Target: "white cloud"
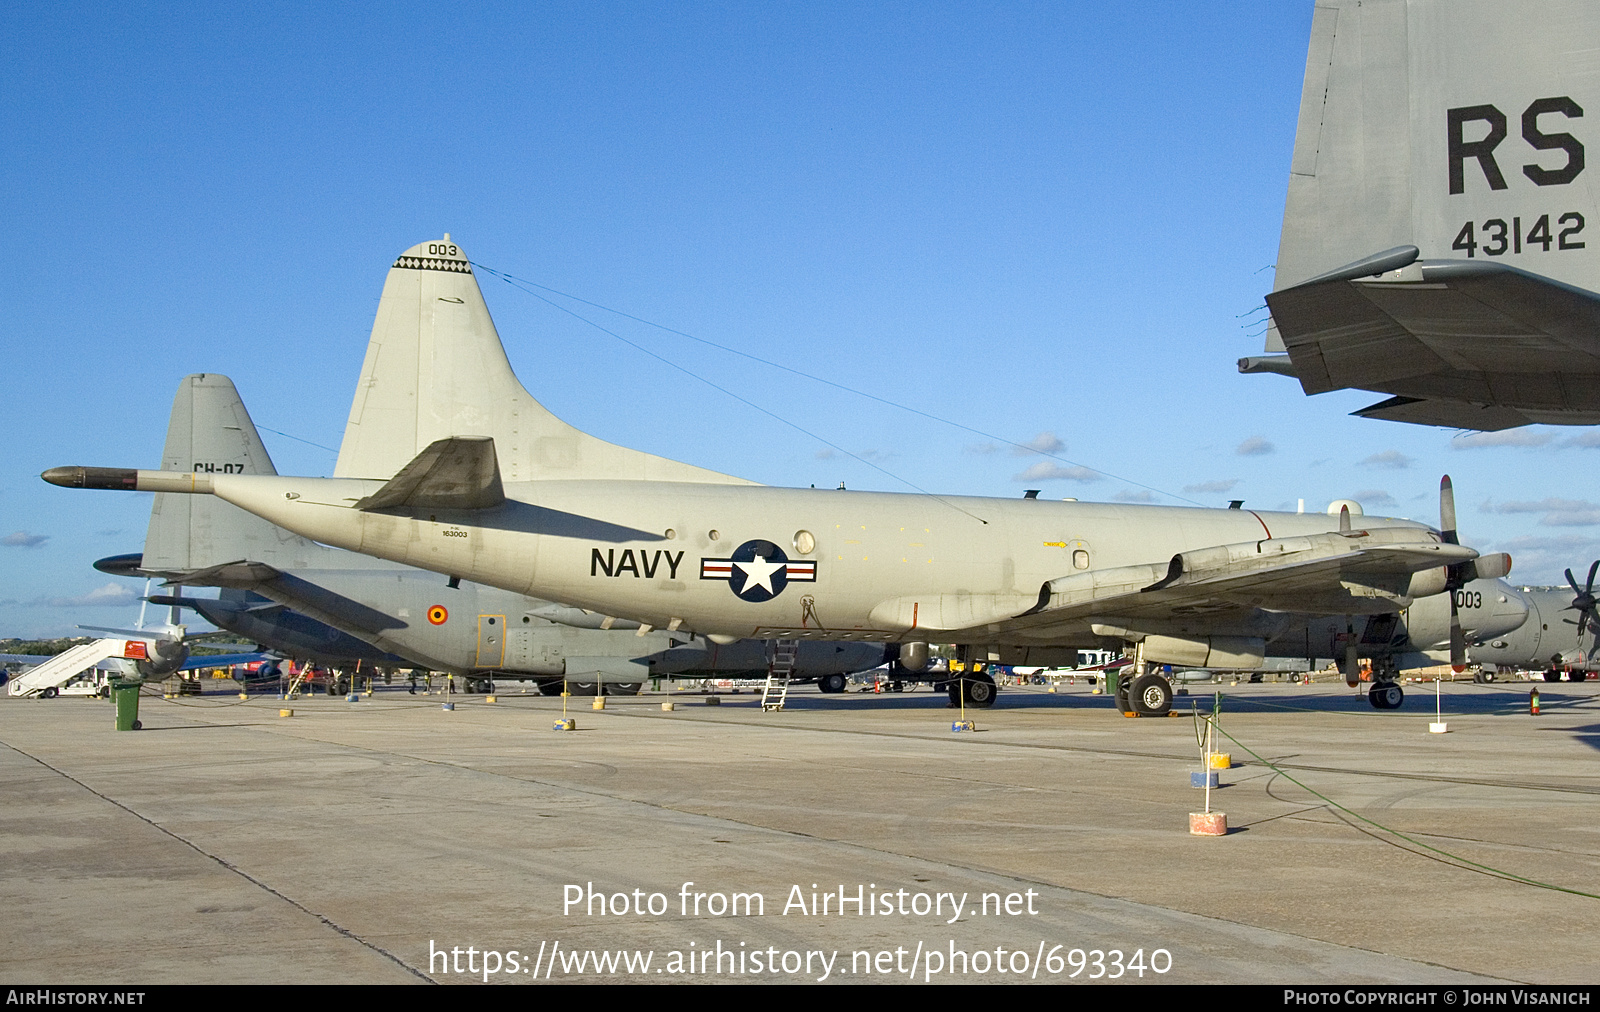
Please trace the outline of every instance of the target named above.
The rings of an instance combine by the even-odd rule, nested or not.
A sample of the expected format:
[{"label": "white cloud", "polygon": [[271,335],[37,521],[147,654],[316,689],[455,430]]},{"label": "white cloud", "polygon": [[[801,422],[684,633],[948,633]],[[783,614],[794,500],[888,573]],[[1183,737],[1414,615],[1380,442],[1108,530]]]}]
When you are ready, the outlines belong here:
[{"label": "white cloud", "polygon": [[833,459],[836,455],[836,451],[831,448],[824,448],[815,452],[814,457],[819,460],[824,460]]},{"label": "white cloud", "polygon": [[1510,514],[1543,513],[1540,524],[1546,526],[1587,526],[1600,525],[1600,505],[1581,500],[1562,499],[1552,497],[1537,501],[1515,501],[1496,504],[1485,503],[1483,509],[1487,512]]},{"label": "white cloud", "polygon": [[1513,557],[1514,564],[1511,581],[1520,585],[1539,584],[1565,585],[1564,569],[1572,568],[1581,581],[1587,570],[1588,564],[1600,555],[1600,539],[1575,535],[1562,535],[1557,537],[1539,536],[1522,537],[1489,546],[1492,550],[1509,552]]},{"label": "white cloud", "polygon": [[1252,436],[1240,443],[1236,450],[1237,455],[1253,456],[1269,454],[1275,452],[1275,446],[1262,436]]},{"label": "white cloud", "polygon": [[120,606],[133,603],[138,600],[138,595],[124,584],[108,583],[85,594],[73,597],[64,597],[42,598],[31,603],[36,606],[71,608]]},{"label": "white cloud", "polygon": [[969,444],[963,448],[963,452],[980,455],[989,455],[998,452],[1000,448],[998,444],[992,442],[988,443],[976,444]]},{"label": "white cloud", "polygon": [[1023,456],[1031,453],[1054,454],[1058,453],[1065,449],[1065,444],[1053,432],[1045,431],[1040,433],[1031,440],[1013,447],[1012,451],[1013,455]]},{"label": "white cloud", "polygon": [[1491,432],[1480,432],[1453,438],[1450,444],[1452,449],[1463,450],[1488,447],[1508,446],[1515,447],[1535,447],[1547,445],[1553,437],[1549,430],[1538,430],[1524,427]]},{"label": "white cloud", "polygon": [[1185,486],[1183,491],[1190,493],[1225,493],[1232,490],[1239,483],[1240,479],[1218,479]]},{"label": "white cloud", "polygon": [[1065,467],[1049,461],[1040,461],[1013,477],[1014,481],[1059,480],[1069,480],[1083,482],[1091,482],[1103,480],[1103,475],[1091,469],[1079,466]]},{"label": "white cloud", "polygon": [[1360,466],[1400,469],[1408,468],[1414,462],[1412,458],[1403,454],[1396,450],[1387,450],[1369,456],[1358,462]]},{"label": "white cloud", "polygon": [[1379,505],[1386,506],[1393,505],[1397,502],[1387,491],[1376,489],[1369,489],[1356,492],[1352,498],[1364,505]]},{"label": "white cloud", "polygon": [[1560,445],[1568,447],[1589,448],[1600,448],[1600,429],[1590,429],[1563,441]]},{"label": "white cloud", "polygon": [[1152,503],[1157,498],[1151,491],[1139,489],[1125,489],[1118,492],[1114,497],[1115,501],[1131,503]]},{"label": "white cloud", "polygon": [[29,534],[23,531],[18,531],[0,538],[0,546],[35,548],[44,544],[51,536],[45,535]]}]

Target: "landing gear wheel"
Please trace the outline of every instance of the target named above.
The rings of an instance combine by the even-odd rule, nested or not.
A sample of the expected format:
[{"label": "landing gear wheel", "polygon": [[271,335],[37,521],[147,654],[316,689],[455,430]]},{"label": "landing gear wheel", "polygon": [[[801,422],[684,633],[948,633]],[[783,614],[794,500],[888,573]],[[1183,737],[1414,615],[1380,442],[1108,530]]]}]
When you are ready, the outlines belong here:
[{"label": "landing gear wheel", "polygon": [[1147,673],[1134,681],[1129,691],[1129,701],[1134,712],[1150,715],[1164,715],[1170,711],[1173,695],[1171,684],[1163,676],[1152,673]]},{"label": "landing gear wheel", "polygon": [[846,675],[836,673],[821,676],[818,681],[819,692],[829,694],[844,693],[847,682]]},{"label": "landing gear wheel", "polygon": [[985,672],[979,672],[962,679],[960,683],[967,705],[978,708],[987,708],[993,706],[997,693],[997,688],[991,676]]},{"label": "landing gear wheel", "polygon": [[606,687],[606,695],[630,696],[637,695],[640,691],[642,687],[642,683],[635,682],[633,683],[608,683]]},{"label": "landing gear wheel", "polygon": [[1115,692],[1115,701],[1118,712],[1123,713],[1132,712],[1132,705],[1130,697],[1130,681],[1124,677],[1118,677]]},{"label": "landing gear wheel", "polygon": [[1403,689],[1396,683],[1379,683],[1372,686],[1368,694],[1369,703],[1375,708],[1392,710],[1400,708],[1403,702],[1404,696]]},{"label": "landing gear wheel", "polygon": [[559,681],[543,681],[536,684],[540,694],[544,696],[559,696],[562,690],[562,683]]},{"label": "landing gear wheel", "polygon": [[573,681],[568,683],[568,691],[575,696],[592,696],[597,694],[598,683],[594,682],[583,682]]},{"label": "landing gear wheel", "polygon": [[1559,682],[1561,679],[1561,672],[1555,669],[1549,669],[1544,674],[1544,680],[1547,682]]},{"label": "landing gear wheel", "polygon": [[1568,672],[1568,679],[1573,682],[1581,682],[1585,680],[1587,676],[1586,672],[1579,670],[1572,670]]}]

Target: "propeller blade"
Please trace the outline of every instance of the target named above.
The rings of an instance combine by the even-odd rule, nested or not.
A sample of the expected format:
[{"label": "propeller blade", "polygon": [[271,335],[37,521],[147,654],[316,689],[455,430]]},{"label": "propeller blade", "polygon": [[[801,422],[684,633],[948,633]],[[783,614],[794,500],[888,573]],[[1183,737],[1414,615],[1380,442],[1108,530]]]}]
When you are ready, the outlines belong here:
[{"label": "propeller blade", "polygon": [[1565,575],[1574,593],[1581,596],[1585,591],[1579,588],[1570,568],[1565,571]]},{"label": "propeller blade", "polygon": [[1464,670],[1466,666],[1466,653],[1464,636],[1459,616],[1456,593],[1450,592],[1450,655],[1452,668],[1458,673]]},{"label": "propeller blade", "polygon": [[1441,532],[1444,542],[1450,544],[1458,544],[1456,513],[1453,491],[1453,485],[1449,476],[1445,475],[1441,478],[1440,489],[1440,506]]},{"label": "propeller blade", "polygon": [[1600,559],[1596,559],[1592,564],[1588,575],[1585,592],[1592,594],[1597,570],[1600,570]]}]

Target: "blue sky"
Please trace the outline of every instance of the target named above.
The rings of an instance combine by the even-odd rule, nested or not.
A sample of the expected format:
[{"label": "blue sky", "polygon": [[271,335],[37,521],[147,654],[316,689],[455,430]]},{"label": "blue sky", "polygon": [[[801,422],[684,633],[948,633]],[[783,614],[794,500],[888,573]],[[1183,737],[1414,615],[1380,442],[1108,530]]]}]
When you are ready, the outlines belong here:
[{"label": "blue sky", "polygon": [[154,466],[178,378],[204,370],[234,378],[283,473],[328,473],[342,430],[385,271],[398,251],[448,231],[478,263],[1013,440],[1054,449],[1069,464],[769,369],[586,306],[565,305],[705,378],[768,404],[799,428],[778,423],[512,286],[482,274],[483,290],[524,385],[563,418],[613,441],[770,483],[1015,496],[1034,486],[1048,496],[1283,507],[1356,497],[1371,511],[1436,521],[1438,475],[1453,474],[1468,543],[1513,553],[1519,582],[1551,582],[1599,555],[1595,429],[1533,427],[1484,438],[1347,417],[1379,396],[1349,391],[1307,399],[1290,379],[1238,376],[1234,359],[1261,350],[1254,311],[1271,284],[1312,4],[1276,1],[1225,5],[605,5],[280,5],[227,12],[195,6],[10,5],[0,17],[0,200],[12,239],[0,343],[7,383],[0,474],[0,635],[68,634],[76,622],[131,622],[138,584],[93,572],[93,559],[141,548],[149,498],[54,489],[36,478],[49,465]]}]

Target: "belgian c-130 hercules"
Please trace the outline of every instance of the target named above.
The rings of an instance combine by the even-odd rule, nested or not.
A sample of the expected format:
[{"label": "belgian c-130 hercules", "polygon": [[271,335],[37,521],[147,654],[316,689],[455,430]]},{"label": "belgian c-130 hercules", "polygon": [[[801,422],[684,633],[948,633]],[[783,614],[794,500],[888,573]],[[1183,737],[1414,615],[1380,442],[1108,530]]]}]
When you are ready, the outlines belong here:
[{"label": "belgian c-130 hercules", "polygon": [[[770,645],[749,639],[719,646],[684,632],[638,632],[636,623],[616,622],[601,630],[604,617],[472,582],[445,580],[432,573],[307,541],[221,500],[160,493],[155,496],[143,554],[101,560],[96,567],[123,575],[159,576],[179,585],[224,587],[220,597],[168,596],[152,600],[192,608],[219,626],[299,658],[419,668],[461,677],[469,688],[488,691],[494,679],[536,681],[544,692],[560,692],[564,683],[577,693],[631,694],[650,677],[766,674]],[[174,398],[162,465],[225,474],[277,474],[232,380],[215,373],[185,376]],[[818,679],[824,691],[841,691],[848,674],[876,667],[886,660],[885,644],[807,642],[794,651],[793,680]]]},{"label": "belgian c-130 hercules", "polygon": [[[556,419],[528,394],[512,372],[465,252],[448,238],[407,249],[389,270],[333,478],[64,467],[45,472],[44,479],[65,486],[215,495],[314,541],[640,623],[641,631],[692,632],[723,644],[741,638],[956,644],[964,659],[1015,664],[1071,664],[1082,647],[1127,649],[1134,661],[1125,709],[1160,712],[1170,706],[1171,687],[1152,665],[1258,666],[1269,642],[1311,616],[1396,615],[1417,600],[1505,574],[1511,560],[1456,544],[1453,498],[1446,482],[1441,492],[1442,533],[1410,520],[1337,515],[767,487],[602,441]],[[1399,687],[1388,681],[1379,698],[1399,702]]]},{"label": "belgian c-130 hercules", "polygon": [[1600,425],[1600,244],[1587,226],[1600,223],[1585,142],[1600,107],[1600,8],[1587,0],[1316,0],[1291,169],[1264,355],[1239,359],[1240,372],[1294,376],[1308,395],[1349,388],[1392,395],[1355,413],[1366,418],[1495,431],[1533,423]]}]

